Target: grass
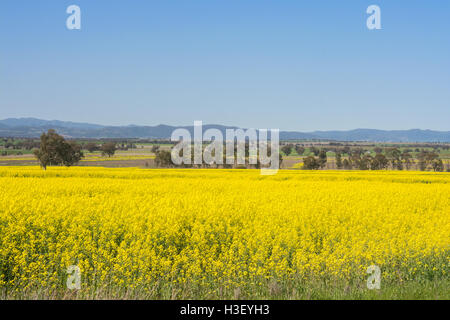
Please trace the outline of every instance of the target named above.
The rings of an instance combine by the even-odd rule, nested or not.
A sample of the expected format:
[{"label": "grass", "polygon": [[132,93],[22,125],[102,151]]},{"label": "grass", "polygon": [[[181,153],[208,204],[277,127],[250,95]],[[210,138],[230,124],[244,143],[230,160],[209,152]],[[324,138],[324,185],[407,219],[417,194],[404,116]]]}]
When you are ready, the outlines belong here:
[{"label": "grass", "polygon": [[221,285],[210,278],[209,284],[200,287],[198,284],[188,283],[181,285],[162,281],[150,289],[109,287],[74,290],[52,290],[42,287],[36,287],[26,291],[4,290],[0,292],[0,300],[21,300],[38,299],[42,300],[55,299],[86,300],[101,299],[174,300],[174,299],[187,300],[195,299],[202,300],[226,300],[230,299],[243,300],[375,300],[450,300],[449,290],[450,284],[449,279],[424,280],[419,282],[413,281],[382,283],[380,289],[367,289],[365,278],[357,283],[348,283],[337,280],[321,281],[312,280],[294,281],[286,281],[266,280],[259,285],[250,285],[246,287],[233,287]]}]

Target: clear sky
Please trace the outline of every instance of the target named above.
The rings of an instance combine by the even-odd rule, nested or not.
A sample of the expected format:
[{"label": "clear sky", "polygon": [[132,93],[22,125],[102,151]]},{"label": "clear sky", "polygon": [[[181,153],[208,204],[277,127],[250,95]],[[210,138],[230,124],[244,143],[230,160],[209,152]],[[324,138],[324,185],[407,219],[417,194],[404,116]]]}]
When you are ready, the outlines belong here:
[{"label": "clear sky", "polygon": [[[450,0],[388,0],[348,0],[344,1],[328,0],[221,0],[38,0],[0,0],[0,119],[10,117],[33,117],[117,125],[154,125],[162,123],[173,125],[192,125],[194,120],[238,126],[302,131],[365,128],[388,129],[423,129],[450,130]],[[73,3],[81,7],[81,30],[67,30],[66,25],[66,8]],[[367,7],[373,4],[380,5],[382,30],[367,30]]]}]

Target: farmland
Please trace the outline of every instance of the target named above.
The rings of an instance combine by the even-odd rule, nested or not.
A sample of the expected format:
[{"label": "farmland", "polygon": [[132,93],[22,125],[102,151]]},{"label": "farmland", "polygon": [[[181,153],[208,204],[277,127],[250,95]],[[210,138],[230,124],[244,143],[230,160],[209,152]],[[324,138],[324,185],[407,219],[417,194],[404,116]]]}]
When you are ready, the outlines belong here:
[{"label": "farmland", "polygon": [[[421,153],[435,154],[436,159],[442,159],[442,171],[450,171],[450,144],[446,143],[383,143],[308,141],[280,141],[281,148],[280,152],[282,156],[281,169],[303,169],[305,158],[318,155],[320,151],[324,150],[327,158],[325,165],[320,169],[327,170],[345,169],[368,170],[374,170],[373,166],[363,162],[373,160],[378,154],[386,158],[387,164],[384,170],[398,170],[398,164],[401,163],[402,170],[421,171],[420,161]],[[158,150],[169,151],[174,146],[173,142],[162,140],[157,141],[136,139],[116,140],[93,140],[72,140],[83,147],[84,158],[77,164],[80,166],[156,168],[155,158]],[[0,139],[0,166],[37,165],[38,161],[33,154],[33,150],[39,148],[39,140],[35,139],[13,138]],[[113,142],[116,146],[116,150],[113,156],[106,156],[98,149],[107,142]],[[350,161],[348,166],[339,165],[337,158],[338,153],[341,157],[341,162]],[[433,171],[432,165],[430,165],[422,171]],[[90,145],[96,146],[95,150],[88,150]],[[397,151],[397,160],[393,154],[393,151]],[[243,166],[233,166],[241,168]]]},{"label": "farmland", "polygon": [[[86,167],[50,167],[45,171],[36,166],[0,166],[0,297],[5,298],[73,298],[202,299],[251,298],[255,299],[380,298],[405,298],[448,299],[450,255],[450,173],[401,171],[312,171],[282,170],[275,176],[261,176],[258,170],[154,169]],[[366,270],[371,264],[381,268],[381,290],[369,290],[366,285]],[[81,273],[81,290],[66,289],[67,268],[71,265],[79,266]]]}]

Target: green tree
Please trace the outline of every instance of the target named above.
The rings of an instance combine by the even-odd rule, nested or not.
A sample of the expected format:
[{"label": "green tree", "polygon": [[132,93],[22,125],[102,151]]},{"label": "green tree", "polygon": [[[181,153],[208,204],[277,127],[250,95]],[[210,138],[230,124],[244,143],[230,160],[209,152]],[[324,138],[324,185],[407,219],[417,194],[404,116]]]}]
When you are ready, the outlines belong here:
[{"label": "green tree", "polygon": [[158,145],[152,145],[151,152],[155,154],[160,150],[160,146]]},{"label": "green tree", "polygon": [[114,155],[117,148],[116,149],[116,144],[112,142],[106,142],[108,143],[104,143],[101,147],[102,154],[103,156],[108,155],[106,156],[110,157]]},{"label": "green tree", "polygon": [[70,166],[80,161],[84,156],[80,145],[73,141],[67,142],[61,135],[57,134],[55,130],[51,129],[46,133],[43,133],[40,138],[40,144],[39,149],[34,149],[34,154],[38,160],[42,168],[46,170],[47,166],[54,165],[59,165]]},{"label": "green tree", "polygon": [[412,155],[407,151],[405,150],[401,155],[401,159],[407,170],[409,170],[411,166],[412,163],[411,158],[412,160]]},{"label": "green tree", "polygon": [[371,166],[373,158],[369,154],[365,154],[364,156],[360,158],[359,165],[359,169],[362,170],[369,170]]},{"label": "green tree", "polygon": [[442,161],[437,153],[428,151],[426,150],[422,150],[418,155],[419,163],[419,167],[421,171],[425,171],[430,166],[435,171],[443,170],[443,163],[441,164]]},{"label": "green tree", "polygon": [[433,159],[431,163],[433,170],[439,172],[443,172],[444,170],[444,165],[442,159]]},{"label": "green tree", "polygon": [[418,163],[420,171],[425,171],[427,167],[427,162],[426,158],[427,156],[427,152],[424,150],[423,150],[417,155],[418,161],[419,159]]},{"label": "green tree", "polygon": [[403,164],[401,158],[401,152],[399,149],[395,148],[389,148],[387,151],[387,155],[389,160],[391,163],[393,169],[402,170],[403,170]]},{"label": "green tree", "polygon": [[317,148],[313,146],[310,147],[310,152],[314,154],[316,156],[318,156],[320,152],[321,151]]},{"label": "green tree", "polygon": [[169,167],[173,166],[173,163],[171,157],[171,152],[166,150],[160,150],[156,152],[155,162],[156,166],[161,167]]},{"label": "green tree", "polygon": [[371,169],[374,170],[382,170],[387,168],[389,164],[389,162],[387,158],[382,154],[381,153],[377,153],[373,159],[371,165]]},{"label": "green tree", "polygon": [[324,168],[327,162],[327,155],[326,150],[322,149],[321,149],[318,156],[318,160],[320,165],[320,168]]},{"label": "green tree", "polygon": [[351,153],[351,148],[348,146],[344,146],[342,149],[343,154],[345,154],[350,155]]},{"label": "green tree", "polygon": [[303,162],[304,164],[303,169],[308,170],[318,170],[320,167],[321,166],[319,160],[316,158],[312,156],[309,156],[305,158],[304,157]]},{"label": "green tree", "polygon": [[287,157],[288,156],[291,154],[292,150],[292,145],[288,144],[289,145],[284,145],[281,149]]},{"label": "green tree", "polygon": [[350,159],[344,159],[343,161],[343,165],[344,169],[349,170],[351,170],[353,167],[353,165]]},{"label": "green tree", "polygon": [[336,167],[339,169],[341,169],[343,166],[341,153],[340,152],[336,152]]},{"label": "green tree", "polygon": [[297,144],[295,148],[298,155],[303,155],[304,151],[305,153],[305,148],[302,146],[298,145]]},{"label": "green tree", "polygon": [[83,147],[91,153],[99,150],[99,148],[97,144],[93,142],[90,142],[88,143]]}]

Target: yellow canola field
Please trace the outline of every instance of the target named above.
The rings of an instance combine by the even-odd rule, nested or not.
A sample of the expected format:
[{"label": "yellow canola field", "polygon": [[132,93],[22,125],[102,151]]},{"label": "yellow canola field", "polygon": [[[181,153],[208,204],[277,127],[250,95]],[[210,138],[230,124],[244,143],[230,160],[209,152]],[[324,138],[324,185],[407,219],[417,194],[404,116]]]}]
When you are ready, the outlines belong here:
[{"label": "yellow canola field", "polygon": [[80,266],[83,288],[138,288],[149,291],[164,283],[177,285],[194,284],[214,290],[219,287],[256,286],[269,279],[288,281],[292,279],[332,279],[364,282],[369,264],[381,267],[383,281],[402,281],[448,277],[450,240],[450,173],[380,171],[376,172],[338,171],[281,171],[273,176],[261,176],[259,170],[175,169],[124,169],[51,167],[46,172],[37,167],[0,167],[0,288],[22,291],[39,287],[65,289],[68,265]]}]

